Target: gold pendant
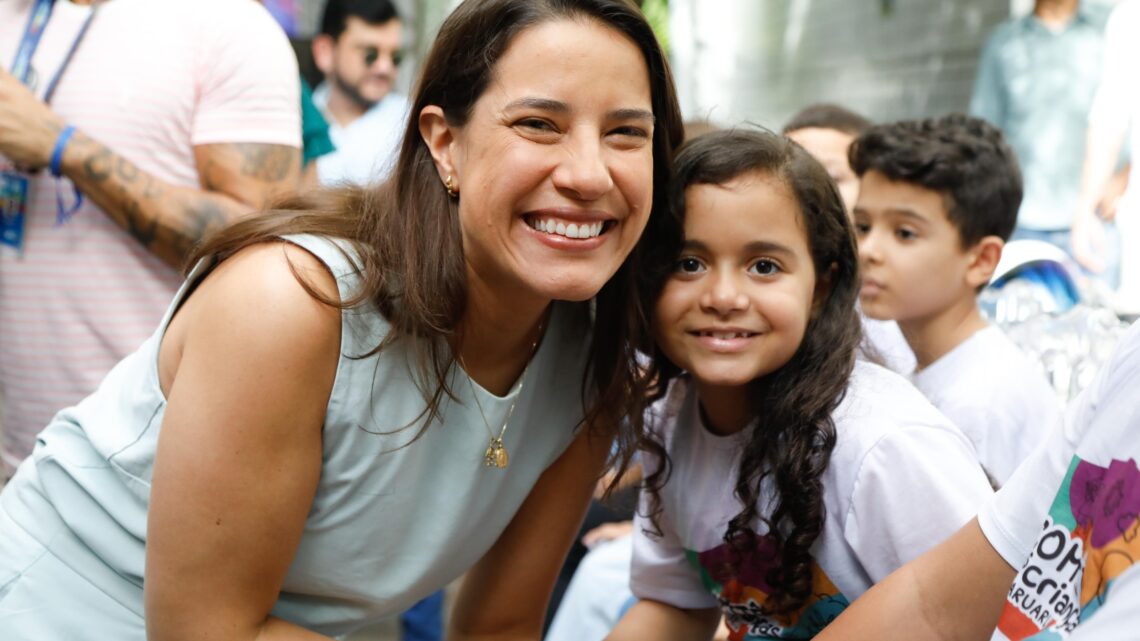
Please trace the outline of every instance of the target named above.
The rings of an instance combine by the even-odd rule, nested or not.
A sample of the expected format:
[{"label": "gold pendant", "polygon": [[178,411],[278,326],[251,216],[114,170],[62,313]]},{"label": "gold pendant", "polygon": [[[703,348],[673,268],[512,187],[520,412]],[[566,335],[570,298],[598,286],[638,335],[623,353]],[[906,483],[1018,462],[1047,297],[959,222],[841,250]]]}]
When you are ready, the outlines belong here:
[{"label": "gold pendant", "polygon": [[493,438],[485,452],[484,459],[485,465],[489,467],[506,468],[509,463],[509,456],[500,438]]}]

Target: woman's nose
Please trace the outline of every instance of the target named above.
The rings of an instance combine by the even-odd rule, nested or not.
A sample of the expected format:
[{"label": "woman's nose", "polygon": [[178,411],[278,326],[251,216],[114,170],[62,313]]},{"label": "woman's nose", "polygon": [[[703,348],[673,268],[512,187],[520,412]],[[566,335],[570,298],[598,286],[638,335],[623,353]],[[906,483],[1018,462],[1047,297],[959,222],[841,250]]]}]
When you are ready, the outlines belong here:
[{"label": "woman's nose", "polygon": [[593,136],[580,135],[567,141],[566,155],[553,174],[554,185],[560,190],[571,193],[575,199],[587,202],[597,200],[613,188],[614,182],[604,155],[600,139]]}]

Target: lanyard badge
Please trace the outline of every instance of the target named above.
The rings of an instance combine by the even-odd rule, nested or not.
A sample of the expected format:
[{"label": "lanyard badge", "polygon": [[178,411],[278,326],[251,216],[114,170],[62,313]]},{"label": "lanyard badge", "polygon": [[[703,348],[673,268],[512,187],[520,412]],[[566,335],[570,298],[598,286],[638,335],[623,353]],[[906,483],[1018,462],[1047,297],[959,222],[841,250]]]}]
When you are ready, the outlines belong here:
[{"label": "lanyard badge", "polygon": [[[0,244],[22,250],[26,220],[30,181],[28,176],[21,172],[9,170],[0,170]],[[11,72],[15,77],[28,86],[32,86],[35,75],[31,65],[32,57],[39,43],[52,11],[54,0],[36,0],[26,25],[25,32],[13,61]]]},{"label": "lanyard badge", "polygon": [[12,247],[18,250],[22,249],[29,187],[29,180],[27,176],[21,173],[10,171],[0,171],[0,244]]}]

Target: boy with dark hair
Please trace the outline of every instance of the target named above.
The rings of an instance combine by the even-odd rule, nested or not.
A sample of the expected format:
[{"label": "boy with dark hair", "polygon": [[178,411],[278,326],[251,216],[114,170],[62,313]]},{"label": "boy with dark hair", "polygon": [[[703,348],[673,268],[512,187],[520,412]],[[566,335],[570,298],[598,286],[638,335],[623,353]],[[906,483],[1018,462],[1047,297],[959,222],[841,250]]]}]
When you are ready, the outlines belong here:
[{"label": "boy with dark hair", "polygon": [[918,361],[913,381],[975,444],[982,464],[997,484],[1003,483],[1059,416],[1058,401],[1043,375],[998,328],[989,325],[978,310],[976,295],[989,281],[1015,225],[1023,188],[1016,158],[998,130],[981,119],[952,115],[940,118],[872,126],[855,141],[850,150],[851,165],[860,179],[860,196],[853,212],[864,278],[860,296],[863,312],[871,318],[896,320]]}]

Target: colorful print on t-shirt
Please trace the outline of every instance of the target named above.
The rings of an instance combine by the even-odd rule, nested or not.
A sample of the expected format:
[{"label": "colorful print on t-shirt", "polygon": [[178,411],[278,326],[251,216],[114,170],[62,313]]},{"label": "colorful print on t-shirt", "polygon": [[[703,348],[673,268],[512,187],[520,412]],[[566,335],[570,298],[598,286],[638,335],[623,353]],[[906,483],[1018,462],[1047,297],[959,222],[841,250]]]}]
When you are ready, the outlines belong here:
[{"label": "colorful print on t-shirt", "polygon": [[1140,555],[1140,474],[1135,460],[1113,461],[1105,468],[1074,457],[1030,556],[1011,587],[998,628],[1010,641],[1064,639],[1083,620],[1093,616],[1106,599],[1114,580],[1131,567]]},{"label": "colorful print on t-shirt", "polygon": [[731,563],[735,553],[727,543],[703,552],[686,550],[687,558],[699,571],[706,588],[719,599],[730,634],[729,641],[747,641],[777,639],[811,639],[840,614],[850,603],[816,563],[812,565],[812,595],[798,611],[785,615],[771,615],[762,607],[773,590],[766,577],[777,564],[776,545],[769,536],[757,536],[755,549],[736,564]]}]

